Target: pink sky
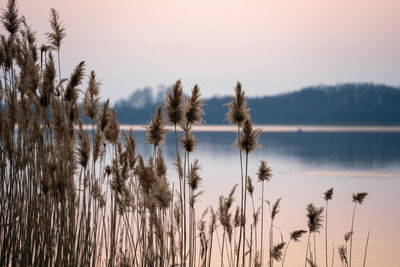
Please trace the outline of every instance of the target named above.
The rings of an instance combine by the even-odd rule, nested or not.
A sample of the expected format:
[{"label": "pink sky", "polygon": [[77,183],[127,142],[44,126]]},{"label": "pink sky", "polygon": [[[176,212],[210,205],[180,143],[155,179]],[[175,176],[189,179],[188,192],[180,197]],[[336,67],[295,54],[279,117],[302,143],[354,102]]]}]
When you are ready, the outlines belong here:
[{"label": "pink sky", "polygon": [[[25,15],[38,34],[40,42],[45,41],[44,34],[48,29],[49,8],[54,7],[59,11],[68,32],[62,50],[63,76],[67,75],[80,60],[86,60],[88,70],[94,69],[102,81],[102,95],[113,100],[126,96],[134,90],[146,86],[171,85],[176,79],[181,78],[186,89],[190,90],[195,83],[199,83],[204,96],[231,94],[233,86],[237,80],[242,81],[249,95],[275,94],[295,90],[307,85],[332,84],[347,82],[374,82],[400,86],[400,0],[338,0],[334,1],[320,0],[195,0],[114,0],[67,0],[19,0],[20,12]],[[0,6],[4,8],[6,0],[2,0]]]}]

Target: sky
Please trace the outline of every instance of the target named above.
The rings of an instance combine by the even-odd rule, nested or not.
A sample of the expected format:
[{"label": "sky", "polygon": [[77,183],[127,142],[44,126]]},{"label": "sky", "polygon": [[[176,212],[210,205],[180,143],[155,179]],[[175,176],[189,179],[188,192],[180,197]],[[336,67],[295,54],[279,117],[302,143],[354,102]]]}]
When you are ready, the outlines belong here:
[{"label": "sky", "polygon": [[[297,90],[306,86],[323,84],[328,85],[347,82],[372,82],[398,86],[400,82],[400,0],[180,0],[18,0],[20,10],[37,33],[40,44],[46,41],[44,33],[49,31],[49,8],[54,7],[60,14],[67,32],[61,51],[62,74],[65,78],[81,60],[85,60],[88,72],[94,69],[102,84],[102,96],[113,101],[127,96],[135,90],[148,86],[157,88],[161,85],[171,85],[178,79],[182,80],[186,92],[199,83],[203,97],[230,95],[237,80],[242,82],[247,94],[252,96],[271,95]],[[6,0],[0,0],[0,8],[5,7]]]}]

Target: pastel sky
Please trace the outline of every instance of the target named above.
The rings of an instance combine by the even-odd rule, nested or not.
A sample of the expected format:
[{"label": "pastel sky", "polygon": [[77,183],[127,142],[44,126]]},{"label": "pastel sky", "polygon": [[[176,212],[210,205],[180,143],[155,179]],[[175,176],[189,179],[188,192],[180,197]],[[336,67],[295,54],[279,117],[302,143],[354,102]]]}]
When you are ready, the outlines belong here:
[{"label": "pastel sky", "polygon": [[[148,86],[170,85],[180,77],[186,90],[190,90],[195,83],[199,84],[204,96],[232,94],[232,89],[237,80],[242,81],[248,95],[269,95],[296,90],[307,85],[330,84],[349,82],[371,82],[400,85],[400,0],[202,0],[19,0],[20,11],[36,31],[41,44],[45,39],[44,33],[49,31],[48,21],[50,8],[54,7],[59,11],[68,33],[62,48],[63,75],[67,77],[79,60],[86,60],[88,70],[95,70],[102,83],[102,95],[114,101],[129,94],[136,89]],[[1,8],[5,6],[5,0],[1,0]]]}]

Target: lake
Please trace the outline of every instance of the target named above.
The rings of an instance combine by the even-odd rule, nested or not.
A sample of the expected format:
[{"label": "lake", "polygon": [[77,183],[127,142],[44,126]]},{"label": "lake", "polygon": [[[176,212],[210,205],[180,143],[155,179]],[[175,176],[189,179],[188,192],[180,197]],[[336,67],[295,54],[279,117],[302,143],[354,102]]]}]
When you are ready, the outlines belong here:
[{"label": "lake", "polygon": [[[260,160],[266,160],[274,175],[272,181],[265,185],[265,195],[267,200],[274,201],[282,196],[281,211],[277,216],[275,223],[281,230],[286,242],[290,231],[307,228],[306,205],[311,202],[319,206],[324,206],[323,192],[332,187],[334,188],[333,200],[329,202],[328,251],[330,259],[334,248],[335,266],[341,266],[336,247],[344,243],[343,237],[346,232],[350,231],[353,206],[351,194],[364,191],[369,193],[364,203],[356,208],[355,227],[353,242],[353,266],[362,266],[363,257],[368,229],[371,228],[371,233],[366,266],[398,267],[400,260],[400,149],[400,131],[327,130],[317,131],[300,130],[286,131],[268,131],[261,134],[259,142],[261,147],[249,156],[249,173],[255,185],[256,207],[261,204],[261,184],[257,183],[256,172]],[[202,181],[201,188],[204,192],[197,204],[196,212],[197,216],[209,205],[217,206],[218,198],[221,194],[226,195],[235,184],[240,184],[240,170],[238,149],[233,146],[236,135],[233,131],[198,131],[194,134],[198,139],[196,151],[191,155],[191,159],[200,159]],[[291,243],[284,266],[303,266],[306,246],[306,237],[302,237],[301,243]],[[171,167],[175,156],[175,138],[173,132],[169,132],[162,149],[169,167],[169,180],[178,186],[176,171]],[[144,142],[145,131],[133,131],[137,142],[137,152],[149,157],[153,149]],[[325,229],[317,237],[317,259],[319,267],[325,265]],[[269,225],[268,207],[265,205],[265,226]],[[238,189],[234,206],[240,203],[240,194]],[[279,232],[275,232],[275,242],[280,239]],[[250,215],[250,203],[248,211]]]}]

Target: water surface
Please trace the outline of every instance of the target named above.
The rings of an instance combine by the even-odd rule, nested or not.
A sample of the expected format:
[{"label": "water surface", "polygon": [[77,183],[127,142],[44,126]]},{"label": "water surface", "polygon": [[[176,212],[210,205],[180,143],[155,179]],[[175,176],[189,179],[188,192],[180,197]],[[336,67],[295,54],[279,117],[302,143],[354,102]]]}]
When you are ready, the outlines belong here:
[{"label": "water surface", "polygon": [[[335,250],[335,266],[341,266],[337,252],[338,244],[344,244],[343,235],[350,230],[353,205],[351,198],[353,193],[367,191],[369,194],[362,206],[357,207],[356,214],[353,247],[353,266],[362,266],[362,262],[368,228],[371,228],[371,236],[368,250],[367,266],[375,266],[398,267],[400,260],[400,214],[400,132],[362,132],[346,131],[278,132],[263,132],[260,137],[260,148],[250,155],[248,173],[254,180],[255,186],[256,206],[260,206],[261,185],[256,182],[256,173],[259,160],[266,160],[273,171],[273,180],[266,185],[266,198],[273,201],[282,196],[281,211],[276,218],[276,224],[282,231],[283,237],[287,239],[289,232],[298,229],[307,229],[306,206],[310,201],[319,206],[324,206],[323,192],[334,186],[334,198],[329,204],[329,245],[329,258]],[[226,195],[235,184],[240,183],[240,175],[239,154],[233,143],[236,137],[235,132],[208,132],[202,131],[195,134],[198,139],[197,149],[190,158],[198,158],[202,167],[201,174],[203,195],[197,205],[197,214],[199,214],[209,205],[216,206],[220,194]],[[306,242],[304,237],[301,243],[291,244],[285,266],[303,266]],[[163,147],[163,151],[167,158],[168,166],[172,166],[175,153],[175,141],[174,134],[170,132]],[[151,147],[144,144],[144,131],[134,131],[138,152],[148,157],[151,152]],[[318,266],[324,265],[324,230],[316,237]],[[169,179],[177,185],[176,172],[170,168],[168,173]],[[265,224],[269,225],[268,213],[265,215]],[[277,232],[274,240],[280,240]],[[269,213],[267,207],[264,212]]]}]

